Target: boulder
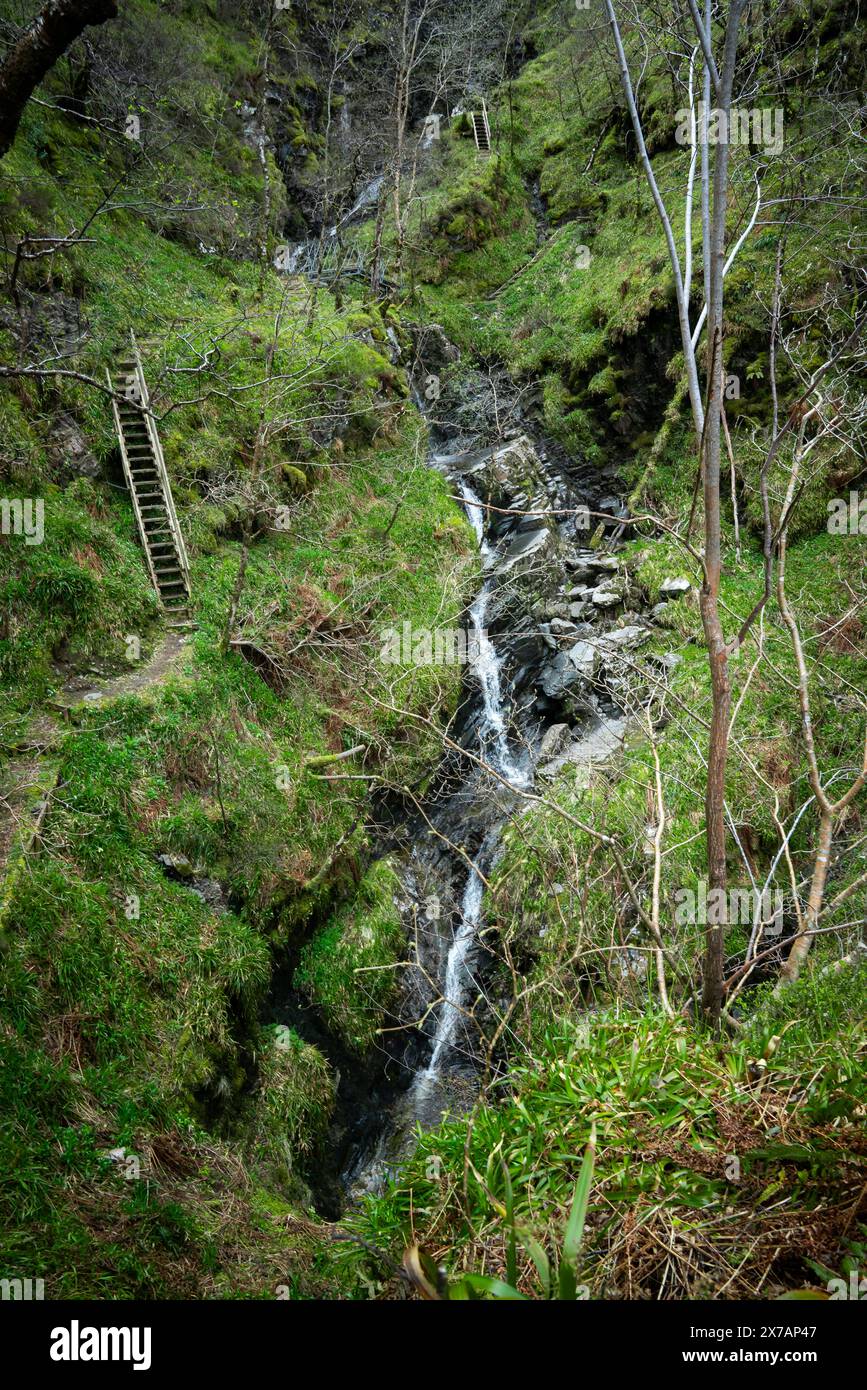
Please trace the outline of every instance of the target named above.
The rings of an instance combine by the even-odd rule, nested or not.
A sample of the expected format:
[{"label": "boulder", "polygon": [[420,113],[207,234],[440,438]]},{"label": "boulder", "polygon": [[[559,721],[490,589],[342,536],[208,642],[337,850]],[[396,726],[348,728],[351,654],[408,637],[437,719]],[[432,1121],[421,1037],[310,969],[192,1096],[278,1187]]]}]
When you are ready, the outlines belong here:
[{"label": "boulder", "polygon": [[660,597],[664,600],[668,600],[680,598],[690,591],[692,585],[688,579],[681,577],[669,577],[664,580],[660,587]]},{"label": "boulder", "polygon": [[561,653],[542,671],[540,684],[543,691],[551,699],[562,698],[566,692],[578,683],[591,681],[600,663],[600,655],[595,645],[587,641],[579,640],[567,650]]},{"label": "boulder", "polygon": [[534,528],[547,521],[552,524],[553,518],[531,515],[535,506],[543,514],[549,506],[544,491],[541,461],[533,443],[526,435],[520,435],[506,444],[484,452],[467,472],[474,488],[485,500],[495,501],[500,497],[509,498],[509,505],[529,514],[515,519],[520,526]]},{"label": "boulder", "polygon": [[577,739],[570,739],[564,750],[538,769],[539,779],[550,780],[566,767],[578,769],[578,784],[585,787],[589,782],[592,770],[609,760],[622,746],[627,726],[627,720],[621,717],[610,719],[598,718],[591,727]]},{"label": "boulder", "polygon": [[600,662],[600,655],[597,645],[588,641],[582,640],[577,642],[572,646],[567,654],[571,663],[582,678],[589,681],[595,674]]},{"label": "boulder", "polygon": [[588,559],[589,568],[596,573],[616,573],[620,567],[619,559],[615,556],[611,555],[595,555]]},{"label": "boulder", "polygon": [[577,582],[587,581],[593,578],[596,572],[591,559],[582,555],[566,554],[564,563]]},{"label": "boulder", "polygon": [[599,640],[599,644],[607,650],[622,650],[634,648],[647,640],[650,634],[646,628],[636,625],[628,625],[605,633]]},{"label": "boulder", "polygon": [[537,530],[524,533],[514,541],[505,554],[498,570],[500,574],[526,567],[532,562],[538,562],[553,558],[556,547],[556,537],[549,527],[542,527]]},{"label": "boulder", "polygon": [[540,744],[538,757],[540,761],[546,761],[555,757],[567,747],[570,740],[570,733],[569,726],[563,722],[549,726]]},{"label": "boulder", "polygon": [[613,608],[622,602],[622,595],[617,588],[607,584],[602,584],[593,590],[591,598],[594,606],[603,609]]},{"label": "boulder", "polygon": [[423,365],[426,371],[436,373],[443,370],[449,365],[461,359],[459,349],[449,340],[441,326],[435,323],[411,328],[415,356]]},{"label": "boulder", "polygon": [[157,856],[158,861],[171,878],[191,879],[195,874],[194,866],[188,858],[182,854],[165,853]]}]

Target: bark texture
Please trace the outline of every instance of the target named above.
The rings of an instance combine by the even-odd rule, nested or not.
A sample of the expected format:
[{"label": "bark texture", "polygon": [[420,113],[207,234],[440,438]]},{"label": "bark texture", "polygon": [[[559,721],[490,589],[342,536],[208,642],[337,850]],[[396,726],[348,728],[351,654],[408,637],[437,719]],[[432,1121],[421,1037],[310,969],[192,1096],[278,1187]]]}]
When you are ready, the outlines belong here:
[{"label": "bark texture", "polygon": [[73,41],[89,26],[101,24],[118,16],[117,0],[49,0],[8,52],[0,68],[0,159],[12,146],[25,105],[35,89]]}]

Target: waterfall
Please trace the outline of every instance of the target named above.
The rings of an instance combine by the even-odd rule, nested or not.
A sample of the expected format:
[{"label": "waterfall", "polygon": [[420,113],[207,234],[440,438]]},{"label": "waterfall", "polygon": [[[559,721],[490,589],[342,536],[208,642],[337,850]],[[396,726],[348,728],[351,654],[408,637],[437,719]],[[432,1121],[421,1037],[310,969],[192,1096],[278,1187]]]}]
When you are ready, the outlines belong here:
[{"label": "waterfall", "polygon": [[[446,756],[447,775],[424,815],[430,834],[421,830],[409,847],[404,882],[414,914],[418,977],[407,976],[407,1007],[413,1009],[417,1034],[405,1052],[409,1083],[396,1086],[381,1111],[374,1139],[365,1128],[344,1170],[343,1182],[351,1197],[382,1188],[414,1143],[416,1130],[436,1127],[445,1113],[463,1110],[476,1089],[480,1046],[493,1010],[485,1001],[484,892],[509,816],[521,806],[521,793],[532,786],[536,727],[515,701],[506,669],[508,638],[489,637],[488,623],[495,627],[504,608],[514,616],[512,599],[504,605],[503,584],[512,582],[516,548],[527,537],[499,520],[473,488],[473,468],[484,467],[492,450],[475,448],[455,453],[431,451],[428,462],[443,473],[461,501],[476,540],[481,567],[480,585],[466,613],[468,668],[458,736]],[[423,414],[430,408],[416,377],[410,377],[411,396]],[[519,616],[527,603],[519,584],[516,599]],[[553,476],[549,486],[563,487],[560,475]],[[426,905],[431,898],[438,904],[433,912]],[[440,913],[440,894],[447,911]]]},{"label": "waterfall", "polygon": [[[471,968],[474,949],[482,919],[483,879],[476,866],[470,865],[461,902],[460,920],[448,953],[432,1049],[428,1065],[417,1072],[412,1091],[417,1100],[426,1098],[431,1086],[447,1065],[453,1049],[461,1011],[474,981]],[[480,590],[469,611],[474,640],[470,649],[475,653],[472,667],[478,682],[481,701],[478,754],[517,790],[525,788],[530,780],[529,762],[520,763],[509,748],[506,718],[503,701],[501,674],[502,661],[487,634],[485,621],[494,581],[492,574],[486,573]],[[491,572],[496,561],[496,552],[485,537],[485,506],[464,478],[459,478],[457,483],[478,543],[484,572]],[[499,821],[488,834],[479,852],[479,860],[487,866],[499,837]]]},{"label": "waterfall", "polygon": [[[474,638],[472,649],[475,654],[473,669],[479,683],[482,699],[482,711],[480,725],[480,755],[515,788],[522,789],[528,785],[529,777],[528,769],[517,761],[509,749],[501,686],[501,660],[487,634],[485,624],[493,580],[489,577],[484,580],[481,590],[469,610]],[[477,538],[484,568],[489,569],[496,554],[484,535],[484,510],[482,502],[465,480],[460,479],[458,484]],[[493,740],[493,751],[488,747]]]},{"label": "waterfall", "polygon": [[483,884],[479,873],[472,866],[468,873],[461,906],[461,921],[448,955],[443,990],[443,998],[429,1064],[417,1075],[425,1081],[439,1075],[441,1061],[453,1043],[462,1003],[467,993],[467,986],[472,979],[469,963],[481,916]]}]

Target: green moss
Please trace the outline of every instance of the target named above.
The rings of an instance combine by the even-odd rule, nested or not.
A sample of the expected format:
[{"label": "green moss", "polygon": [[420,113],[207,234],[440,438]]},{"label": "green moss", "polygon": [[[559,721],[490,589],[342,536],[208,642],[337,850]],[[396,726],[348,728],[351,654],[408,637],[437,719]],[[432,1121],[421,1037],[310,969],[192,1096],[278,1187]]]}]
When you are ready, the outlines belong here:
[{"label": "green moss", "polygon": [[397,978],[394,966],[403,957],[404,931],[395,899],[400,884],[387,860],[379,860],[368,869],[355,896],[318,930],[303,951],[293,982],[319,1008],[327,1024],[352,1052],[363,1053],[372,1045],[387,1016],[387,1009],[395,994]]},{"label": "green moss", "polygon": [[281,1026],[265,1029],[258,1057],[258,1104],[255,1109],[254,1125],[247,1140],[252,1161],[259,1168],[265,1165],[271,1181],[287,1183],[299,1165],[303,1168],[317,1151],[323,1140],[334,1103],[335,1079],[329,1065],[316,1048],[303,1042],[297,1034]]}]

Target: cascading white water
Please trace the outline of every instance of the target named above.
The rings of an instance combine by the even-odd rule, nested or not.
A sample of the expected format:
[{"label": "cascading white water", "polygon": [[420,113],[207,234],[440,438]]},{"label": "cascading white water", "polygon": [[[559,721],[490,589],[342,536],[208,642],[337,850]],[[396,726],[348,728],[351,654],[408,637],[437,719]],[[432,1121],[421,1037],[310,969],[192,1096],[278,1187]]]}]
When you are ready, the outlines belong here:
[{"label": "cascading white water", "polygon": [[[472,953],[482,919],[483,881],[475,867],[469,868],[461,904],[461,919],[448,953],[442,989],[443,1001],[439,1008],[433,1045],[428,1065],[417,1073],[413,1090],[417,1104],[426,1099],[453,1047],[462,1007],[473,979],[471,968]],[[493,581],[488,575],[470,610],[474,641],[470,649],[474,652],[473,669],[478,680],[482,699],[482,710],[479,725],[479,755],[516,789],[526,788],[530,779],[529,767],[518,762],[509,747],[501,684],[501,660],[487,634],[485,622]],[[464,478],[458,478],[458,485],[476,536],[485,571],[491,570],[497,553],[486,538],[484,524],[485,509],[480,499]],[[480,850],[480,857],[487,858],[493,848],[494,836],[489,836]]]},{"label": "cascading white water", "polygon": [[438,1075],[440,1061],[453,1042],[460,1013],[460,1006],[466,995],[468,981],[472,978],[469,967],[469,958],[481,918],[483,883],[475,868],[470,868],[461,904],[461,922],[448,955],[443,990],[443,1003],[440,1010],[431,1057],[424,1073],[429,1079]]},{"label": "cascading white water", "polygon": [[[471,648],[475,655],[473,668],[480,684],[483,706],[480,724],[480,755],[516,788],[524,788],[528,782],[528,771],[515,758],[509,749],[501,686],[501,660],[487,634],[485,623],[492,586],[491,578],[485,578],[481,589],[470,610],[474,641]],[[495,553],[484,535],[484,510],[482,502],[464,479],[459,479],[458,484],[477,538],[484,568],[488,570]],[[488,748],[492,740],[494,749]]]}]

